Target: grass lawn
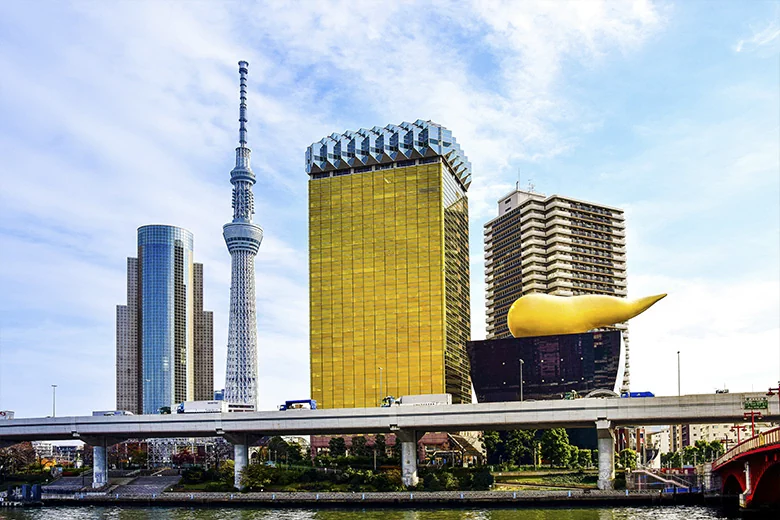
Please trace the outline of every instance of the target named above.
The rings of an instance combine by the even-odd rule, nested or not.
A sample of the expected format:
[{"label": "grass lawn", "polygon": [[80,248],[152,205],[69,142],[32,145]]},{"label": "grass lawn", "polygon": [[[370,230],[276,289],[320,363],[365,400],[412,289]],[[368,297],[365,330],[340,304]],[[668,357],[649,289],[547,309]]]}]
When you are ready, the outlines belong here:
[{"label": "grass lawn", "polygon": [[570,470],[549,470],[547,471],[509,472],[503,472],[495,475],[495,490],[515,490],[530,489],[541,490],[564,489],[596,489],[598,480],[597,471],[590,471],[582,472]]}]

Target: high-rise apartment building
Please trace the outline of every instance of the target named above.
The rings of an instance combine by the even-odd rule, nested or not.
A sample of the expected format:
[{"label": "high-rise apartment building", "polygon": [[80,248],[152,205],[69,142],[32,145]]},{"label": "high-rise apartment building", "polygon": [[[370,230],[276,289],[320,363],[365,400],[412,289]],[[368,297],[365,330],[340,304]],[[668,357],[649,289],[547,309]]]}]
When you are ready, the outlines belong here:
[{"label": "high-rise apartment building", "polygon": [[450,392],[455,403],[472,402],[466,342],[470,337],[470,318],[467,190],[470,183],[470,164],[450,131],[434,123],[419,120],[415,122],[331,135],[309,146],[306,153],[306,170],[309,176],[310,345],[312,396],[322,408],[378,406],[383,396]]},{"label": "high-rise apartment building", "polygon": [[210,399],[213,391],[213,314],[209,311],[203,311],[203,266],[193,262],[193,237],[191,232],[178,227],[162,225],[149,225],[138,228],[138,258],[128,258],[127,305],[117,305],[117,409],[140,413],[159,413],[161,408],[174,406],[181,402],[196,399]]},{"label": "high-rise apartment building", "polygon": [[251,150],[247,146],[247,84],[248,62],[242,61],[238,63],[240,78],[239,145],[236,149],[236,161],[231,173],[233,217],[231,222],[223,226],[223,235],[231,257],[230,308],[224,401],[243,407],[246,412],[257,408],[257,327],[254,261],[263,237],[263,229],[253,222],[254,204],[252,186],[257,182],[250,165]]},{"label": "high-rise apartment building", "polygon": [[[484,225],[487,320],[487,339],[511,337],[507,324],[507,315],[512,303],[525,294],[536,292],[565,296],[588,294],[598,294],[625,297],[627,293],[626,286],[625,225],[623,211],[617,208],[556,195],[547,197],[541,194],[517,189],[498,200],[498,216]],[[626,346],[623,388],[627,390],[629,374],[627,333],[623,333]],[[626,331],[624,323],[615,327]]]}]

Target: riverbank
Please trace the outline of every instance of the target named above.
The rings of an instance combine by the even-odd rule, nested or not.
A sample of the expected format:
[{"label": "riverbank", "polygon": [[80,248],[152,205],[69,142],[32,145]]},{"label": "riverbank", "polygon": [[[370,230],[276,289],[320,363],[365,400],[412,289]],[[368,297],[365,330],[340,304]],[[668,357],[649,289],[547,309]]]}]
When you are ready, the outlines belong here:
[{"label": "riverbank", "polygon": [[44,506],[118,505],[153,506],[199,506],[240,507],[244,506],[281,508],[376,507],[412,508],[429,507],[518,507],[570,507],[680,505],[704,505],[705,497],[700,494],[663,494],[656,492],[639,492],[578,490],[564,491],[551,491],[486,492],[470,491],[355,493],[332,492],[312,493],[275,493],[269,492],[247,493],[183,493],[171,492],[152,496],[146,495],[83,494],[64,496],[44,496]]}]

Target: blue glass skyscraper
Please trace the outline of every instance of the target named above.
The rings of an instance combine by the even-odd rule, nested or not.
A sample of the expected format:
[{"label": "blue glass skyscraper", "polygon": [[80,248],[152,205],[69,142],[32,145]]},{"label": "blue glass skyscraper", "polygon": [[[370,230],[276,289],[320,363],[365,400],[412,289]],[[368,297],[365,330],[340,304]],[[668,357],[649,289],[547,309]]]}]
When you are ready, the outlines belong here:
[{"label": "blue glass skyscraper", "polygon": [[213,388],[213,362],[212,313],[202,311],[202,266],[193,262],[193,233],[179,227],[163,225],[149,225],[138,228],[138,257],[128,259],[128,306],[118,306],[117,325],[117,408],[138,413],[159,413],[161,409],[194,399],[210,399]]}]

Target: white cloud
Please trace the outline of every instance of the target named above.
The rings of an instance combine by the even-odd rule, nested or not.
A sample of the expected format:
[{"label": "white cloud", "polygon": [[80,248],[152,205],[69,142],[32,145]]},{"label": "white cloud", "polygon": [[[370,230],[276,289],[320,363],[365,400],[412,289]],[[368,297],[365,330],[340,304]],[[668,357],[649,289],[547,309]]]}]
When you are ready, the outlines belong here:
[{"label": "white cloud", "polygon": [[778,14],[780,14],[780,10],[776,10],[775,17],[765,26],[759,29],[752,28],[752,33],[749,37],[738,40],[734,47],[735,52],[755,52],[764,49],[769,49],[776,52],[780,47],[780,22],[778,22]]}]

